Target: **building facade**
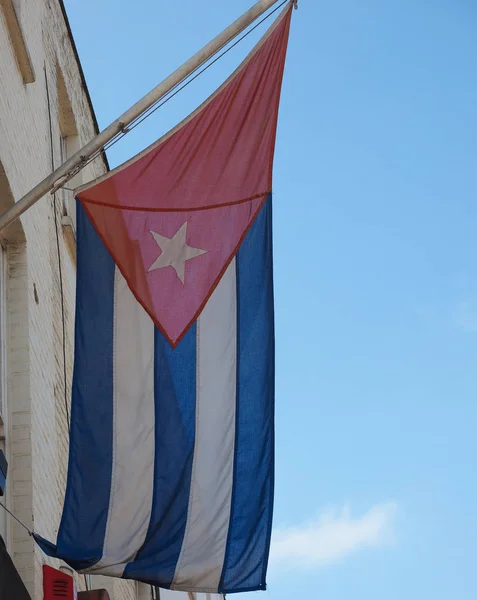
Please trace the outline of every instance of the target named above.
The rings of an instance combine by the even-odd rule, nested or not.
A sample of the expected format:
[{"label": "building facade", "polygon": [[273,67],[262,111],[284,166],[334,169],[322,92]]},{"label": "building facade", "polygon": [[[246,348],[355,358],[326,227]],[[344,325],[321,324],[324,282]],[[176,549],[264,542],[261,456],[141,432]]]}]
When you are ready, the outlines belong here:
[{"label": "building facade", "polygon": [[[9,471],[5,501],[8,507],[28,528],[54,542],[60,520],[67,472],[68,441],[74,334],[75,254],[75,209],[71,191],[61,190],[42,199],[1,235],[0,262],[0,446],[8,457]],[[61,0],[0,0],[0,211],[2,213],[97,133],[97,126],[63,6]],[[43,554],[23,527],[0,508],[0,533],[33,600],[43,599],[43,564],[67,570]],[[112,600],[132,600],[151,597],[151,588],[134,583],[100,577],[86,578],[72,573],[79,592],[89,587],[108,589]],[[100,157],[88,165],[69,186],[74,187],[100,176],[107,170],[106,160]]]}]

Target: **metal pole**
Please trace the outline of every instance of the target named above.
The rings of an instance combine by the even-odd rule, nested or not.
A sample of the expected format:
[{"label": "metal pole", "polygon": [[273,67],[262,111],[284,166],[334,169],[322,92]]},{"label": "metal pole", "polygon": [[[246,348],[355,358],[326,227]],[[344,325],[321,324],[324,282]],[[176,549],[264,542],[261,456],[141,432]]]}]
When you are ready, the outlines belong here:
[{"label": "metal pole", "polygon": [[80,167],[96,152],[104,147],[107,143],[171,90],[245,29],[272,6],[278,0],[260,0],[220,34],[199,51],[117,119],[24,196],[0,217],[0,233],[41,198],[55,187],[56,183],[63,177],[63,184],[74,176],[74,169]]}]

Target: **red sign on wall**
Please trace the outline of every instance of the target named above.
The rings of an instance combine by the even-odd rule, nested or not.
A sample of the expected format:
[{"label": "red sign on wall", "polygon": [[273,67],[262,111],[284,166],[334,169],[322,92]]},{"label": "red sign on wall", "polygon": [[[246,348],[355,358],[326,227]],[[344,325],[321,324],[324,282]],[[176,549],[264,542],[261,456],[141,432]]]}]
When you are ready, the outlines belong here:
[{"label": "red sign on wall", "polygon": [[71,576],[58,570],[44,564],[43,569],[43,580],[44,600],[75,600],[74,587],[74,582]]}]

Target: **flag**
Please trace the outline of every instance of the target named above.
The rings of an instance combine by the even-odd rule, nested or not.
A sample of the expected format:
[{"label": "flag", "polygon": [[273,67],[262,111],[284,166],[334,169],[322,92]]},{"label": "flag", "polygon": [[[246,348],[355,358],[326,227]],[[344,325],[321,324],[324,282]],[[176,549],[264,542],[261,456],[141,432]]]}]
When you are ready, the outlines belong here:
[{"label": "flag", "polygon": [[280,94],[291,15],[289,6],[230,79],[182,124],[135,158],[77,193],[77,283],[75,349],[69,467],[64,508],[56,546],[36,537],[46,552],[66,561],[77,570],[143,581],[166,589],[208,593],[225,593],[264,589],[272,523],[274,451],[274,345],[272,257],[272,169]]}]

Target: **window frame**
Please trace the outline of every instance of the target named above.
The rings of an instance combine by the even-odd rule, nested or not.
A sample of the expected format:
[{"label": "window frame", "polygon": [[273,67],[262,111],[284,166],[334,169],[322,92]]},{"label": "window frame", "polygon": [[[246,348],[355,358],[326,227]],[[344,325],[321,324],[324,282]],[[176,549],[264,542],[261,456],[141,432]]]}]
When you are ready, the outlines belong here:
[{"label": "window frame", "polygon": [[22,29],[19,16],[15,8],[13,0],[0,0],[0,7],[2,10],[16,61],[19,70],[24,84],[34,83],[35,79],[35,74]]}]

